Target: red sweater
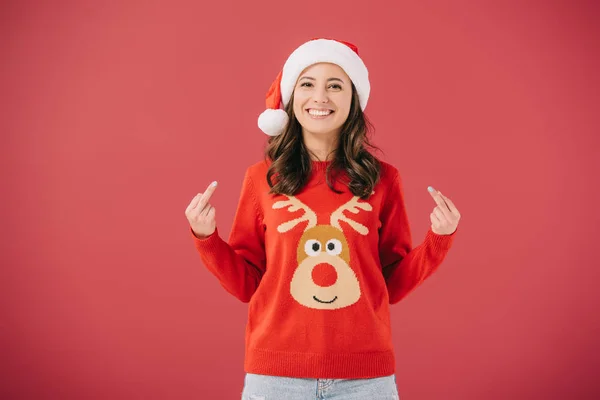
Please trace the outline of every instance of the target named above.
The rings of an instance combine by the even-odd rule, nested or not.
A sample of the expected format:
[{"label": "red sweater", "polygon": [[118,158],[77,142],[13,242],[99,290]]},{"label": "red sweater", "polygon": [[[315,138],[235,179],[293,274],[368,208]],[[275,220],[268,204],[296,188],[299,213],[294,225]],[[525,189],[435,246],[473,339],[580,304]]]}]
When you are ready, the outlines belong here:
[{"label": "red sweater", "polygon": [[325,180],[326,162],[312,161],[313,171],[306,186],[294,196],[270,195],[266,176],[268,162],[262,161],[247,169],[231,232],[227,243],[219,235],[218,229],[210,236],[201,240],[191,233],[203,263],[227,291],[242,301],[249,303],[245,340],[245,372],[267,375],[310,378],[349,379],[380,377],[395,373],[395,359],[391,333],[389,305],[399,301],[434,272],[446,256],[455,235],[438,235],[429,230],[423,243],[413,249],[409,224],[404,203],[402,182],[396,168],[382,161],[381,179],[370,198],[364,201],[356,197],[339,181],[334,186],[345,191],[339,195],[331,191]]}]

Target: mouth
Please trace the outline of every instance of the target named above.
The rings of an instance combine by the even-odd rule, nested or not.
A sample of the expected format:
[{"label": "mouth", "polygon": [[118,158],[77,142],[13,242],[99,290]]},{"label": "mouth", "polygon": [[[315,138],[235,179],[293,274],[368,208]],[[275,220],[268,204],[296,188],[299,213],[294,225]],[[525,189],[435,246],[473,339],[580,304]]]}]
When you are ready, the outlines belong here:
[{"label": "mouth", "polygon": [[306,111],[310,118],[315,119],[324,119],[332,115],[334,112],[333,110],[319,109],[314,109],[308,108],[310,109],[306,109]]},{"label": "mouth", "polygon": [[336,295],[333,300],[329,301],[323,301],[319,299],[315,296],[313,296],[313,299],[320,303],[330,304],[334,302],[338,297]]}]

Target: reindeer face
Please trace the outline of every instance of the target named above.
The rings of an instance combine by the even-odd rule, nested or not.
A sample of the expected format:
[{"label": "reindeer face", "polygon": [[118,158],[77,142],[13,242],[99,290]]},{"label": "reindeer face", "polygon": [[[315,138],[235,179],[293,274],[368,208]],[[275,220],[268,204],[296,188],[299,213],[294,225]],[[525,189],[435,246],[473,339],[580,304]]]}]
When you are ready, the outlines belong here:
[{"label": "reindeer face", "polygon": [[295,300],[307,307],[318,309],[336,309],[345,307],[355,303],[360,297],[360,290],[359,283],[354,272],[349,265],[349,252],[346,239],[342,231],[337,228],[327,225],[319,225],[305,231],[300,241],[297,251],[298,266],[291,281],[291,293]]},{"label": "reindeer face", "polygon": [[368,211],[372,209],[369,203],[359,203],[357,196],[331,214],[331,225],[316,225],[317,217],[315,213],[293,196],[287,196],[289,200],[276,202],[273,206],[274,209],[286,207],[292,212],[301,209],[306,212],[302,217],[286,222],[278,226],[278,232],[285,233],[304,220],[309,222],[300,240],[297,250],[297,260],[298,264],[290,284],[290,291],[293,298],[299,303],[309,308],[322,309],[337,309],[349,306],[357,302],[361,295],[359,282],[354,272],[350,266],[350,254],[345,236],[339,222],[345,221],[358,232],[364,235],[368,233],[368,228],[344,216],[343,211],[349,211],[357,214],[359,208]]}]

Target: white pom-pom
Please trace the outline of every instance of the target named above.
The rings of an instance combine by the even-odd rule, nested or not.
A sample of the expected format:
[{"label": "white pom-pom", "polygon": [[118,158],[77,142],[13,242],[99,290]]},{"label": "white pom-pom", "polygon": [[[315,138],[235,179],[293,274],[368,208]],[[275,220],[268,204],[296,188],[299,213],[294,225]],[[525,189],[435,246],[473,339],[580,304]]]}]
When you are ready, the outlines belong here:
[{"label": "white pom-pom", "polygon": [[258,125],[261,130],[265,133],[270,136],[277,136],[281,134],[286,126],[288,122],[289,118],[286,112],[282,109],[267,109],[261,113],[258,119]]}]

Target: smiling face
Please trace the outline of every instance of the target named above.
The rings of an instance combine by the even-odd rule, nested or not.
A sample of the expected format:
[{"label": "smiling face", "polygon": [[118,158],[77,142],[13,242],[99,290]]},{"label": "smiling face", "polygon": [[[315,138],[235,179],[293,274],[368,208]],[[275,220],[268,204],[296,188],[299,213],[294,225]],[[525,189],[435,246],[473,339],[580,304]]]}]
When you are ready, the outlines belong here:
[{"label": "smiling face", "polygon": [[308,67],[301,73],[294,89],[293,100],[293,110],[297,119],[302,126],[304,133],[316,135],[338,135],[349,114],[352,100],[352,87],[351,80],[342,68],[337,65],[329,63],[318,63]]}]

